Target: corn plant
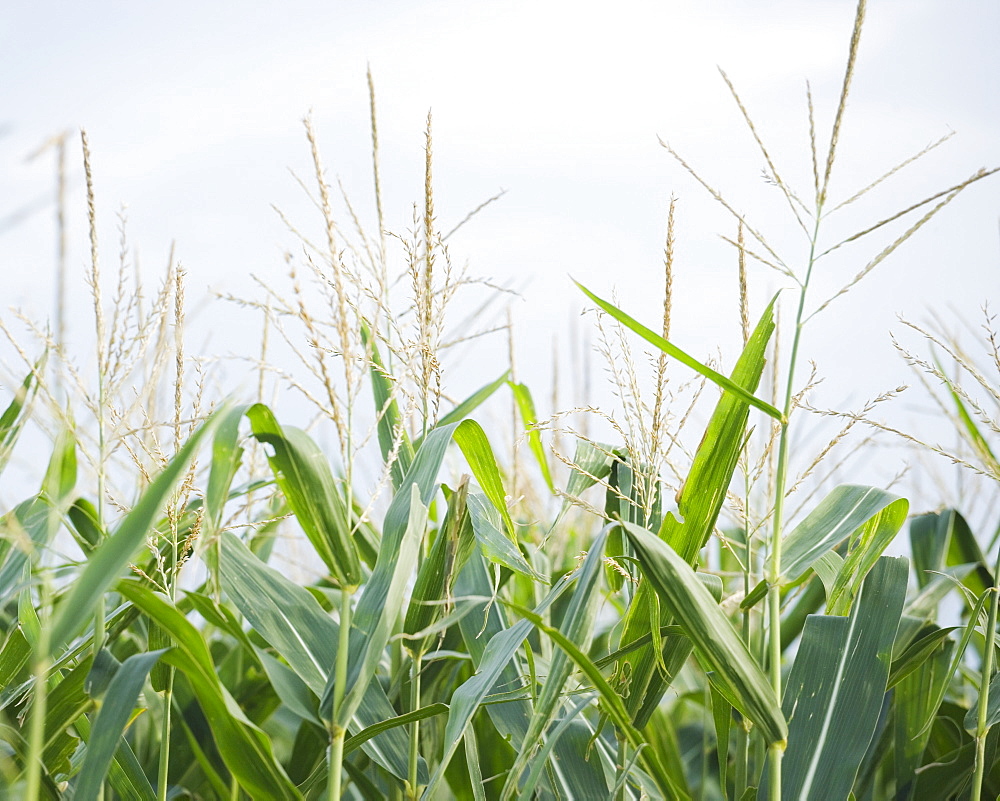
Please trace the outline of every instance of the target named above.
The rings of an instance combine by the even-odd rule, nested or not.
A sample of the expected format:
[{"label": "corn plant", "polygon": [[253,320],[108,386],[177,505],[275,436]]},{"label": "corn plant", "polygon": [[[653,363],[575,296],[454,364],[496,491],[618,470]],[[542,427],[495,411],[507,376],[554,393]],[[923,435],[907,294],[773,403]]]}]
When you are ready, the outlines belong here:
[{"label": "corn plant", "polygon": [[[318,240],[288,222],[303,255],[288,259],[285,277],[258,278],[258,297],[225,297],[263,319],[257,398],[209,400],[184,347],[184,280],[171,255],[162,289],[148,308],[129,287],[124,233],[118,285],[109,303],[102,291],[91,153],[84,137],[97,360],[95,380],[77,367],[63,338],[27,321],[41,359],[3,324],[23,363],[0,419],[0,470],[7,469],[23,430],[47,426],[53,439],[38,491],[0,516],[0,788],[9,798],[138,799],[848,799],[983,798],[1000,793],[997,753],[1000,699],[995,656],[998,568],[957,509],[910,516],[910,502],[884,488],[808,481],[858,424],[880,426],[869,412],[840,414],[845,427],[813,458],[794,447],[813,381],[801,381],[803,331],[969,185],[991,173],[982,171],[839,240],[826,241],[826,217],[863,197],[871,185],[838,202],[830,187],[867,9],[861,0],[832,131],[821,155],[809,96],[813,185],[804,195],[786,184],[729,77],[723,76],[803,239],[801,255],[779,254],[748,218],[672,149],[666,150],[735,217],[742,350],[732,364],[709,363],[687,352],[670,324],[675,232],[674,205],[668,222],[662,321],[652,329],[587,287],[622,409],[602,414],[618,441],[604,443],[569,428],[580,409],[541,418],[532,391],[504,364],[486,386],[457,401],[446,393],[447,345],[476,332],[450,330],[450,300],[477,283],[457,268],[435,212],[431,117],[427,117],[423,196],[407,234],[390,234],[383,215],[374,87],[370,80],[377,236],[369,236],[345,193],[343,226],[312,121],[306,120],[320,227]],[[939,366],[913,358],[944,386],[943,401],[976,454],[964,461],[996,479],[992,417]],[[873,240],[897,222],[904,227],[830,297],[816,301],[814,277],[842,247]],[[747,261],[778,271],[790,284],[751,319]],[[498,403],[508,403],[527,448],[507,454],[493,425]],[[264,396],[271,384],[293,390],[313,411],[296,416]],[[635,341],[652,348],[653,395],[643,397]],[[909,536],[910,560],[884,553],[904,530]],[[961,605],[957,625],[942,625],[944,600]],[[777,310],[789,301],[795,311],[788,331]],[[995,386],[977,371],[970,375],[996,399]],[[572,454],[561,452],[562,433],[572,433]]]}]

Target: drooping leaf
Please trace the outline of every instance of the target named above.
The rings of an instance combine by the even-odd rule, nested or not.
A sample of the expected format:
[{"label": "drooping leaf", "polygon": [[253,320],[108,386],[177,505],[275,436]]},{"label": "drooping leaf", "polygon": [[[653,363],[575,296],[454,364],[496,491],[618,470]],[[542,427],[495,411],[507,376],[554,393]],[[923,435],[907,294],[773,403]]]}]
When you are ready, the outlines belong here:
[{"label": "drooping leaf", "polygon": [[481,493],[471,493],[468,500],[471,524],[482,554],[486,559],[537,581],[546,582],[545,578],[530,565],[514,542],[500,530],[503,524],[499,514]]},{"label": "drooping leaf", "polygon": [[[677,497],[678,513],[664,513],[658,533],[686,563],[693,566],[715,527],[743,447],[749,414],[749,404],[732,393],[725,391],[719,399],[696,453],[689,473]],[[664,638],[660,654],[645,648],[629,658],[632,670],[628,703],[637,727],[645,726],[673,678],[690,653],[691,644],[688,639]],[[732,381],[751,393],[757,389],[766,361],[765,356],[774,328],[773,299],[760,318],[732,372]],[[657,620],[650,615],[652,592],[641,582],[626,615],[622,645],[672,622],[668,619]]]},{"label": "drooping leaf", "polygon": [[290,781],[273,754],[269,737],[248,719],[221,681],[205,641],[197,630],[169,600],[134,581],[123,581],[118,584],[119,591],[144,613],[170,634],[176,646],[160,657],[183,672],[211,726],[212,734],[223,761],[242,786],[253,796],[279,800],[300,801],[301,795]]},{"label": "drooping leaf", "polygon": [[809,569],[818,558],[829,552],[877,514],[894,505],[893,524],[901,517],[904,521],[908,505],[904,499],[880,489],[857,485],[842,485],[833,489],[808,516],[787,535],[782,548],[781,573],[784,581],[794,583]]},{"label": "drooping leaf", "polygon": [[898,499],[888,504],[860,526],[848,543],[847,552],[832,587],[827,594],[827,611],[835,614],[845,614],[848,610],[868,573],[905,523],[909,507],[908,500]]},{"label": "drooping leaf", "polygon": [[661,602],[685,632],[704,664],[717,673],[719,680],[730,692],[730,700],[741,712],[758,726],[769,744],[786,740],[788,731],[784,716],[772,688],[745,644],[695,572],[671,547],[649,532],[626,522],[625,527],[645,577],[659,595]]},{"label": "drooping leaf", "polygon": [[473,420],[467,418],[455,427],[453,434],[454,440],[464,455],[481,489],[502,517],[509,537],[516,542],[516,532],[507,505],[506,495],[495,457],[487,437],[481,426]]},{"label": "drooping leaf", "polygon": [[343,494],[337,486],[328,460],[316,443],[302,429],[280,426],[269,408],[261,404],[254,404],[246,412],[255,437],[271,446],[275,452],[268,458],[278,484],[307,537],[328,569],[342,587],[357,587],[362,579],[359,554],[351,533],[350,519]]}]

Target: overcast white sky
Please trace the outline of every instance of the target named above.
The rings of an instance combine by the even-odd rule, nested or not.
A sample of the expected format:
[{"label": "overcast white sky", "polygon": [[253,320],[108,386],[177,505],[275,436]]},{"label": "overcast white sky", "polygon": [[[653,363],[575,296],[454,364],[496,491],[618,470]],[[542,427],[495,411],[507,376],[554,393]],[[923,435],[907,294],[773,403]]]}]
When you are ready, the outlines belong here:
[{"label": "overcast white sky", "polygon": [[[172,240],[189,275],[189,299],[196,302],[210,288],[251,295],[250,274],[277,275],[291,242],[270,206],[276,203],[305,226],[315,217],[287,169],[310,175],[301,119],[312,108],[326,164],[364,209],[371,203],[366,67],[370,63],[377,85],[388,225],[403,231],[422,186],[423,119],[434,108],[436,210],[444,230],[502,187],[509,192],[455,238],[452,248],[477,274],[525,290],[525,300],[514,302],[522,376],[544,396],[553,337],[565,348],[582,303],[569,274],[606,296],[616,289],[622,306],[641,319],[657,320],[666,207],[672,192],[680,199],[674,341],[698,356],[732,352],[739,336],[734,257],[716,234],[732,235],[734,226],[656,141],[660,135],[688,158],[795,264],[804,244],[778,192],[762,180],[760,158],[715,67],[732,77],[786,179],[808,196],[811,179],[804,83],[811,81],[824,146],[836,102],[854,13],[854,0],[677,0],[574,3],[539,0],[391,2],[64,2],[4,2],[0,15],[0,267],[4,280],[3,303],[49,314],[54,253],[51,157],[24,161],[40,143],[63,129],[86,127],[91,141],[105,259],[115,260],[115,210],[127,204],[130,238],[148,271],[163,265]],[[990,0],[871,0],[832,192],[840,200],[951,129],[956,137],[830,227],[831,240],[1000,160],[1000,4]],[[804,345],[828,378],[819,404],[848,405],[910,380],[888,339],[898,313],[920,321],[931,308],[978,324],[979,305],[997,294],[1000,178],[970,189],[866,282],[817,319]],[[71,153],[71,267],[82,272],[87,258],[82,172],[75,139]],[[850,248],[818,278],[817,299],[836,289],[888,240]],[[500,346],[450,381],[458,393],[499,373]],[[751,292],[757,311],[781,284],[773,273],[755,269]],[[79,311],[70,332],[85,335],[83,277],[73,281]],[[216,330],[212,347],[229,350],[240,332]]]}]

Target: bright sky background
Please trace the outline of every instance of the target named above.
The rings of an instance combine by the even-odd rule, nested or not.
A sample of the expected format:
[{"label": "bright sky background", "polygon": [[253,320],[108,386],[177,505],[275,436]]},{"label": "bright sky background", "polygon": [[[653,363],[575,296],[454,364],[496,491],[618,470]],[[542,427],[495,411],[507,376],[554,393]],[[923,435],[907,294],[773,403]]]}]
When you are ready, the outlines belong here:
[{"label": "bright sky background", "polygon": [[[657,135],[671,143],[796,265],[807,253],[778,191],[762,181],[760,157],[718,72],[721,65],[733,80],[786,180],[809,196],[811,182],[804,80],[811,81],[822,148],[828,139],[854,15],[854,0],[681,0],[563,3],[537,0],[378,2],[66,2],[5,2],[0,12],[0,259],[4,306],[23,306],[40,318],[50,314],[54,257],[53,157],[24,160],[47,138],[65,129],[87,128],[91,144],[105,264],[116,263],[116,209],[128,206],[129,237],[153,283],[173,241],[189,276],[188,299],[195,305],[213,289],[250,296],[250,274],[277,276],[283,271],[282,251],[295,246],[270,206],[274,203],[306,227],[316,216],[288,171],[311,177],[301,118],[312,108],[325,162],[372,221],[366,65],[376,79],[387,225],[404,231],[423,182],[423,125],[433,107],[437,214],[444,231],[501,187],[508,193],[456,236],[451,247],[473,273],[524,291],[513,305],[521,378],[547,395],[553,340],[564,350],[590,327],[570,275],[652,324],[659,316],[666,209],[672,192],[679,198],[674,341],[697,356],[732,355],[739,338],[735,257],[717,234],[734,235],[734,224],[657,143]],[[1000,5],[993,0],[872,0],[831,191],[840,200],[952,129],[954,139],[830,224],[830,242],[1000,160]],[[847,407],[912,379],[888,339],[890,327],[918,351],[923,345],[898,324],[896,314],[921,322],[933,309],[957,324],[979,325],[981,303],[997,295],[1000,177],[971,188],[866,281],[815,320],[803,346],[827,378],[816,405]],[[89,300],[81,278],[87,261],[86,216],[78,138],[71,151],[70,254],[75,305],[70,334],[87,336]],[[901,229],[847,249],[817,280],[816,300],[836,290]],[[448,384],[460,395],[503,371],[504,345],[487,343]],[[202,331],[219,354],[235,350],[248,333],[214,308]],[[755,314],[783,283],[766,268],[753,268],[751,290]],[[900,408],[927,406],[916,395]]]}]

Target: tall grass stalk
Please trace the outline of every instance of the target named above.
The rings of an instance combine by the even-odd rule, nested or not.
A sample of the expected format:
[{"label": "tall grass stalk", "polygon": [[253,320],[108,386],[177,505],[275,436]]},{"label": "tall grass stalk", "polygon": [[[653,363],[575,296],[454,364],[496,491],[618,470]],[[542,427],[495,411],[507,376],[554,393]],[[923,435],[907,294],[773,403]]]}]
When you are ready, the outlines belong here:
[{"label": "tall grass stalk", "polygon": [[338,801],[341,797],[343,751],[347,728],[339,723],[339,715],[346,689],[348,666],[350,637],[352,593],[342,587],[340,602],[339,638],[336,659],[330,734],[331,738],[328,769],[327,796],[328,801]]},{"label": "tall grass stalk", "polygon": [[[994,566],[994,581],[989,590],[991,598],[984,641],[984,655],[981,669],[977,721],[975,734],[976,748],[975,766],[971,791],[971,801],[981,801],[986,767],[986,739],[990,729],[988,725],[988,709],[990,694],[990,685],[994,670],[997,619],[1000,608],[1000,548]],[[974,625],[975,621],[971,621],[969,625]]]},{"label": "tall grass stalk", "polygon": [[[34,690],[32,700],[25,786],[24,790],[26,799],[37,799],[41,797],[41,775],[45,745],[45,721],[48,705],[48,675],[52,662],[49,652],[50,646],[50,626],[47,618],[51,602],[51,591],[48,576],[40,569],[38,573],[40,578],[39,593],[40,626],[37,641],[33,650],[32,669],[34,681]],[[38,566],[42,567],[39,559]]]}]

